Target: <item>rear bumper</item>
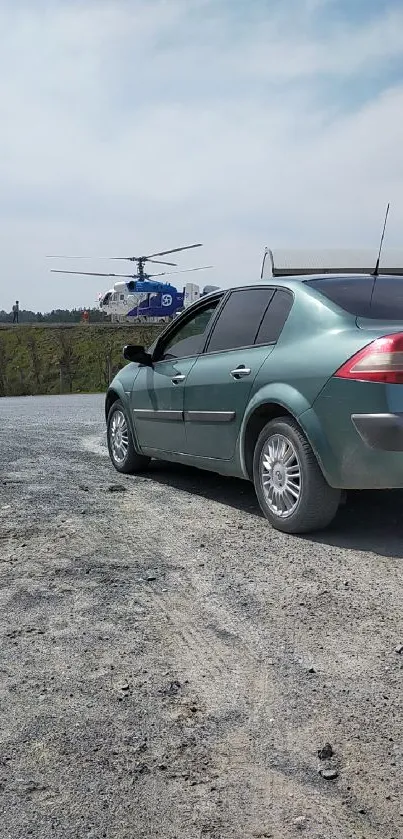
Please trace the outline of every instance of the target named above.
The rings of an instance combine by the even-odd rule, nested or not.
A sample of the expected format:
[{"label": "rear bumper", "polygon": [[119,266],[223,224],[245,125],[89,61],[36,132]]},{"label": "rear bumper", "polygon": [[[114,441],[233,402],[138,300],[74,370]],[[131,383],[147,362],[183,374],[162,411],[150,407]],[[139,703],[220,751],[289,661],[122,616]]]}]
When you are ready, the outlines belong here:
[{"label": "rear bumper", "polygon": [[403,413],[393,413],[379,412],[378,415],[338,410],[336,417],[333,404],[326,402],[316,406],[319,410],[310,409],[298,418],[301,425],[316,455],[325,478],[332,487],[348,490],[403,489]]},{"label": "rear bumper", "polygon": [[364,443],[370,448],[387,452],[403,452],[403,413],[379,413],[377,414],[353,414],[351,417],[353,424]]},{"label": "rear bumper", "polygon": [[343,489],[403,489],[403,385],[388,385],[351,381],[331,378],[310,410],[298,419],[304,423],[307,436],[316,453],[326,479],[331,486]]}]

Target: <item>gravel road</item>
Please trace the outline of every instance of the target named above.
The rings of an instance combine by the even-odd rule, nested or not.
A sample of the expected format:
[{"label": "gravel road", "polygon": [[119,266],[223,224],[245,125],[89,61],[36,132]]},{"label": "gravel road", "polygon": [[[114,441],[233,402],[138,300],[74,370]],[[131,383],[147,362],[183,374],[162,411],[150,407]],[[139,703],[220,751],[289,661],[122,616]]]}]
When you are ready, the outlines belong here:
[{"label": "gravel road", "polygon": [[101,396],[0,399],[0,836],[12,839],[102,839],[204,839],[290,839],[303,834],[312,839],[399,839],[403,836],[402,757],[403,596],[402,591],[403,534],[401,493],[355,495],[340,513],[332,529],[316,538],[292,538],[272,531],[260,515],[251,485],[159,463],[141,478],[119,476],[111,467],[106,452]]}]

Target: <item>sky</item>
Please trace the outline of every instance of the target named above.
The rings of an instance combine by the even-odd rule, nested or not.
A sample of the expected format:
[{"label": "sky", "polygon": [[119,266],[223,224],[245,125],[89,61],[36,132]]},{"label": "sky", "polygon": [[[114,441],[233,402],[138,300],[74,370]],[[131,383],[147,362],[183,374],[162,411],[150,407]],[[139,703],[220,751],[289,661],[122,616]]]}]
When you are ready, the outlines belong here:
[{"label": "sky", "polygon": [[[0,0],[0,309],[9,310],[17,297],[21,307],[49,312],[52,308],[95,305],[98,293],[111,287],[110,279],[51,274],[49,268],[130,273],[130,263],[102,261],[101,257],[140,255],[200,241],[205,247],[177,256],[179,269],[213,264],[213,270],[171,278],[179,288],[187,280],[224,287],[258,280],[264,247],[371,247],[378,243],[387,202],[392,202],[384,247],[400,247],[403,233],[403,2],[395,0],[106,0]],[[90,256],[84,261],[46,259],[48,253]]]}]

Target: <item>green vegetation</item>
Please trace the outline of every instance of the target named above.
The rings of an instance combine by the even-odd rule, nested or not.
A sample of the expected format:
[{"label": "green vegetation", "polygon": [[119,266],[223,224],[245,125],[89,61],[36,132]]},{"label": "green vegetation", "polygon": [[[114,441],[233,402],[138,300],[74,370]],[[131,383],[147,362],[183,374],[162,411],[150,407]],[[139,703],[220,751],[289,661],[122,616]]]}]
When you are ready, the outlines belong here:
[{"label": "green vegetation", "polygon": [[[47,313],[35,312],[30,310],[20,309],[19,314],[19,323],[79,323],[82,319],[84,308],[70,310],[66,309],[57,309]],[[100,309],[95,307],[87,310],[90,322],[107,322],[107,315]],[[12,323],[13,319],[13,313],[0,310],[0,323]]]},{"label": "green vegetation", "polygon": [[124,344],[133,343],[149,346],[161,331],[162,325],[146,324],[104,324],[53,326],[29,325],[3,326],[0,330],[0,396],[10,396],[88,392],[103,392],[118,370],[126,363],[121,354]]}]

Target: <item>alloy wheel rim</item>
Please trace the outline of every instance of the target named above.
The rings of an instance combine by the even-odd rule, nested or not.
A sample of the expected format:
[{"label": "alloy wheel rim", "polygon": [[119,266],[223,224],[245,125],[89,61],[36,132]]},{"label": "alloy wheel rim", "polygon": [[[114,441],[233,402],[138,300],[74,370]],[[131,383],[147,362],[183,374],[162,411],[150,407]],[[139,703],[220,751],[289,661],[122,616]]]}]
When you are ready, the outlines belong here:
[{"label": "alloy wheel rim", "polygon": [[288,438],[280,434],[275,434],[267,440],[261,454],[260,462],[261,482],[266,503],[272,514],[281,519],[289,518],[295,512],[300,500],[302,489],[302,476],[301,465],[295,448]]},{"label": "alloy wheel rim", "polygon": [[111,422],[110,431],[110,441],[113,458],[119,464],[123,463],[127,455],[129,443],[128,429],[127,426],[126,419],[122,411],[117,410],[114,414]]}]

